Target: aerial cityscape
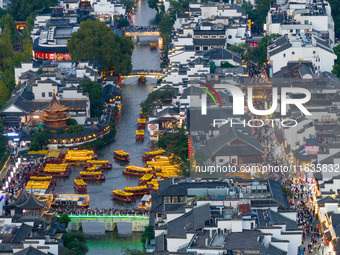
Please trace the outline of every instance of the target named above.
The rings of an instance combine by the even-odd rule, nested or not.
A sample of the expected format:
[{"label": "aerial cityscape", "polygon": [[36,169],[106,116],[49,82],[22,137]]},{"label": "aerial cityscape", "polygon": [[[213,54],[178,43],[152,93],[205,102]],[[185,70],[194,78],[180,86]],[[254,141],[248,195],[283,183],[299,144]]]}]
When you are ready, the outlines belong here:
[{"label": "aerial cityscape", "polygon": [[259,254],[264,255],[340,255],[340,79],[340,0],[54,0],[0,0],[0,150],[0,254],[19,255],[178,255],[182,254],[221,255]]}]

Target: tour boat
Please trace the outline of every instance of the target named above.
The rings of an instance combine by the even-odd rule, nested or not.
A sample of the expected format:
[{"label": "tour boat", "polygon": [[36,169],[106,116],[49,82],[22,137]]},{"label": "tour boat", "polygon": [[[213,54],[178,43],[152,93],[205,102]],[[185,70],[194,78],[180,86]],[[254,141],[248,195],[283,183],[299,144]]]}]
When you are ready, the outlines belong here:
[{"label": "tour boat", "polygon": [[136,141],[144,141],[144,130],[136,130]]},{"label": "tour boat", "polygon": [[146,174],[142,176],[139,180],[138,185],[141,186],[148,184],[146,183],[150,181],[154,178],[154,175],[152,174]]},{"label": "tour boat", "polygon": [[146,174],[152,174],[153,172],[154,171],[150,168],[140,167],[133,165],[129,165],[131,166],[127,166],[123,171],[123,174],[128,175],[139,176],[141,177]]},{"label": "tour boat", "polygon": [[143,75],[142,75],[138,77],[138,84],[145,84],[146,82],[146,77]]},{"label": "tour boat", "polygon": [[91,180],[105,180],[105,176],[102,173],[102,171],[93,172],[89,171],[81,171],[79,174],[81,175],[76,179]]},{"label": "tour boat", "polygon": [[67,177],[70,175],[71,171],[71,170],[68,165],[69,164],[46,164],[46,165],[43,171],[42,175],[45,176],[62,177]]},{"label": "tour boat", "polygon": [[75,208],[73,207],[85,208],[89,206],[89,195],[85,194],[59,194],[55,199],[52,204],[51,206],[57,208]]},{"label": "tour boat", "polygon": [[138,206],[138,209],[150,210],[151,208],[152,203],[151,199],[151,195],[149,194],[147,194],[143,196]]},{"label": "tour boat", "polygon": [[74,187],[78,192],[82,193],[86,193],[87,191],[87,183],[83,181],[85,180],[81,179],[74,179]]},{"label": "tour boat", "polygon": [[126,192],[121,190],[114,190],[113,192],[112,190],[112,195],[113,199],[129,203],[135,202],[136,200],[136,199],[133,195],[133,193]]},{"label": "tour boat", "polygon": [[163,149],[149,152],[145,152],[145,155],[142,156],[142,160],[145,161],[151,161],[153,157],[154,158],[156,156],[161,155],[165,153],[165,150],[161,150]]},{"label": "tour boat", "polygon": [[139,118],[138,121],[138,129],[145,129],[146,127],[146,119],[144,118]]},{"label": "tour boat", "polygon": [[125,152],[122,150],[116,150],[118,151],[114,151],[114,158],[118,159],[122,161],[129,161],[129,153]]},{"label": "tour boat", "polygon": [[94,165],[85,169],[87,170],[85,171],[92,172],[90,171],[95,172],[102,171],[102,169],[101,165]]},{"label": "tour boat", "polygon": [[149,193],[149,191],[148,187],[144,185],[144,186],[130,187],[126,187],[125,186],[124,191],[127,192],[131,193],[136,196],[140,195],[144,195]]},{"label": "tour boat", "polygon": [[157,48],[157,43],[150,43],[150,50],[156,50]]},{"label": "tour boat", "polygon": [[106,160],[88,160],[87,163],[92,166],[93,165],[101,165],[102,169],[110,169],[112,168],[112,164],[108,163],[110,161]]}]

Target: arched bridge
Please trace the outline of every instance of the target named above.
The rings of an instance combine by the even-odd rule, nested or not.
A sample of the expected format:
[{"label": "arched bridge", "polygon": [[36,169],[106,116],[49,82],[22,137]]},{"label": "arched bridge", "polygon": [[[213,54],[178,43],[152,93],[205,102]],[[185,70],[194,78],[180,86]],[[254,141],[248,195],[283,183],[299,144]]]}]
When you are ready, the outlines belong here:
[{"label": "arched bridge", "polygon": [[125,222],[132,223],[132,232],[143,232],[145,226],[149,225],[149,217],[142,215],[130,215],[132,214],[123,215],[119,214],[103,215],[73,214],[68,215],[71,220],[69,226],[71,230],[79,230],[83,222],[100,222],[105,224],[105,231],[112,231],[116,228],[116,224],[120,222]]},{"label": "arched bridge", "polygon": [[158,36],[160,35],[160,31],[158,26],[130,26],[132,27],[127,27],[124,31],[124,35],[128,37],[132,37],[147,36]]}]

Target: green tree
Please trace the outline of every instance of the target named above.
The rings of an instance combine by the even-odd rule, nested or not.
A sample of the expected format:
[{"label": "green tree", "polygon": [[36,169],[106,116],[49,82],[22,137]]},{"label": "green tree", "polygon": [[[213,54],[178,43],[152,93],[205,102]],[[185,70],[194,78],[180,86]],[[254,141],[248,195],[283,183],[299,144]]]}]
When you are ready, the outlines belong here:
[{"label": "green tree", "polygon": [[152,225],[148,225],[147,227],[146,225],[142,236],[141,242],[144,244],[145,244],[147,240],[150,240],[155,238],[154,231],[154,227]]},{"label": "green tree", "polygon": [[11,41],[14,45],[15,41],[16,43],[17,35],[15,22],[13,18],[10,14],[7,14],[2,17],[0,22],[2,30],[3,29],[4,34],[8,33],[9,37],[10,37]]},{"label": "green tree", "polygon": [[334,64],[332,72],[333,73],[339,77],[340,77],[340,44],[338,45],[337,46],[333,48],[334,52],[337,56],[337,58]]},{"label": "green tree", "polygon": [[[336,37],[340,38],[340,1],[338,0],[328,0],[329,4],[330,2],[332,16],[334,21],[334,26]],[[329,38],[332,39],[333,41],[333,38]]]},{"label": "green tree", "polygon": [[100,117],[102,114],[104,108],[103,97],[103,92],[101,86],[97,83],[90,80],[84,80],[79,85],[81,89],[85,92],[89,94],[90,102],[90,113],[91,117]]},{"label": "green tree", "polygon": [[64,246],[69,249],[68,250],[65,254],[70,255],[72,254],[77,255],[84,255],[87,253],[88,249],[88,248],[86,245],[86,241],[85,237],[82,232],[78,231],[70,231],[72,232],[65,233],[62,238],[64,242]]},{"label": "green tree", "polygon": [[68,130],[66,131],[69,133],[73,134],[77,134],[82,133],[85,129],[83,125],[75,124],[77,125],[73,125],[69,126]]},{"label": "green tree", "polygon": [[34,150],[35,151],[43,149],[44,146],[48,145],[49,141],[50,131],[45,129],[40,132],[35,134],[32,141],[30,145],[30,150]]},{"label": "green tree", "polygon": [[85,59],[96,59],[104,65],[104,69],[109,70],[114,69],[115,73],[125,75],[132,71],[131,57],[133,49],[133,44],[129,38],[119,36],[106,26],[104,22],[90,20],[86,20],[81,23],[77,32],[73,33],[69,41],[67,46],[72,57],[72,60],[76,62]]},{"label": "green tree", "polygon": [[163,133],[160,137],[157,143],[158,147],[163,149],[169,154],[170,154],[177,156],[172,159],[172,163],[181,165],[180,166],[181,174],[186,177],[189,173],[190,165],[188,158],[188,136],[185,131],[184,127],[180,127],[182,128],[177,128],[175,131],[170,133],[168,132]]},{"label": "green tree", "polygon": [[160,24],[159,22],[160,30],[160,34],[163,39],[163,43],[164,45],[168,45],[170,43],[171,39],[171,32],[173,28],[173,22],[171,18],[166,14],[164,14],[161,19]]},{"label": "green tree", "polygon": [[269,40],[270,40],[273,38],[282,36],[279,34],[272,34],[270,35],[265,35],[260,41],[258,46],[253,49],[250,53],[250,59],[256,62],[257,62],[258,65],[261,66],[268,61],[267,58],[267,48]]},{"label": "green tree", "polygon": [[126,12],[129,13],[133,10],[135,3],[134,1],[130,0],[121,0],[120,3],[124,4],[126,7]]},{"label": "green tree", "polygon": [[58,0],[35,0],[31,1],[23,0],[11,0],[11,5],[9,9],[9,13],[13,16],[15,20],[20,21],[25,21],[30,15],[38,13],[41,9],[48,8],[52,6],[56,6],[58,4]]},{"label": "green tree", "polygon": [[178,93],[174,90],[166,89],[164,90],[156,90],[148,94],[146,100],[142,101],[140,105],[142,109],[143,112],[147,113],[151,113],[154,109],[163,105],[168,104],[172,102],[172,98]]},{"label": "green tree", "polygon": [[254,11],[253,7],[250,2],[245,2],[242,6],[246,11],[248,15],[248,18],[252,20],[254,23],[252,26],[252,30],[261,31],[262,31],[263,27],[263,24],[266,23],[266,17],[268,12],[270,8],[270,5],[273,0],[259,0],[257,3],[256,9]]},{"label": "green tree", "polygon": [[158,12],[159,11],[157,3],[158,3],[158,0],[148,0],[148,6],[152,9],[154,9]]},{"label": "green tree", "polygon": [[67,213],[64,213],[57,219],[58,223],[63,224],[65,224],[66,228],[67,228],[70,221],[71,221]]}]

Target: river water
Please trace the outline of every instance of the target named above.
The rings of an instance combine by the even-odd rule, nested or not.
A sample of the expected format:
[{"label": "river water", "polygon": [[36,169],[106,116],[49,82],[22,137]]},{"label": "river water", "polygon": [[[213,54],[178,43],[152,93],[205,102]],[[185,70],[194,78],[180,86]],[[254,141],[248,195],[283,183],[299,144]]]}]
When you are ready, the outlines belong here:
[{"label": "river water", "polygon": [[[127,186],[138,186],[138,177],[127,176],[121,173],[125,166],[113,159],[113,151],[121,149],[130,153],[130,164],[134,164],[139,166],[143,166],[142,155],[153,146],[148,140],[148,131],[145,132],[146,136],[144,142],[138,143],[135,140],[135,132],[137,128],[137,121],[140,111],[140,102],[145,99],[152,90],[155,85],[156,80],[151,78],[147,78],[147,85],[137,85],[137,77],[132,77],[123,81],[122,92],[122,106],[121,113],[117,127],[115,142],[103,148],[97,149],[98,159],[108,160],[113,164],[113,168],[104,172],[106,178],[105,182],[100,182],[88,183],[88,193],[90,196],[90,208],[97,208],[124,207],[126,208],[138,206],[138,198],[136,204],[125,204],[111,199],[112,190],[119,189],[123,189]],[[131,229],[129,225],[119,224],[119,231],[105,233],[105,235],[91,236],[87,236],[87,244],[89,248],[88,255],[123,254],[123,248],[142,249],[141,233],[130,233]],[[140,38],[140,43],[134,45],[134,49],[132,57],[133,70],[160,70],[160,59],[159,48],[155,51],[151,51],[149,45],[142,41],[149,41],[150,38]],[[135,26],[150,26],[155,25],[156,11],[149,8],[146,0],[137,0],[136,5],[136,13],[133,18],[133,22]],[[73,193],[73,180],[78,174],[78,170],[72,173],[71,177],[60,181],[56,187],[56,193]],[[155,40],[155,37],[150,39]]]}]

